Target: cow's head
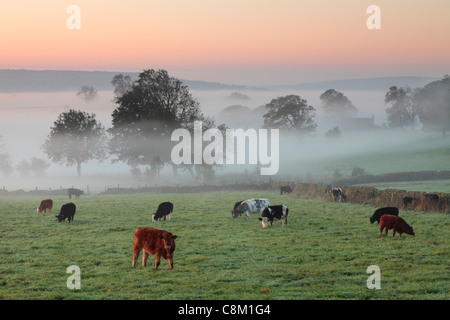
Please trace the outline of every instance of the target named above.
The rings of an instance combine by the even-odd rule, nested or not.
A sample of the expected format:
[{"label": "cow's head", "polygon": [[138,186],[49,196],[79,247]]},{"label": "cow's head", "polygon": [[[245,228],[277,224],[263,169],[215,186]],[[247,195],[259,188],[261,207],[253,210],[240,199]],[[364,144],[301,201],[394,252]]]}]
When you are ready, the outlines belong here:
[{"label": "cow's head", "polygon": [[259,218],[259,222],[260,221],[262,222],[262,226],[263,228],[267,228],[269,221],[272,227],[273,225],[273,220],[271,220],[267,217],[261,217],[263,218]]},{"label": "cow's head", "polygon": [[242,203],[234,208],[231,212],[232,217],[235,218],[239,216],[241,214],[247,210],[249,210],[248,204],[245,202]]},{"label": "cow's head", "polygon": [[63,216],[61,215],[55,215],[55,217],[59,220],[57,221],[62,222],[63,220]]},{"label": "cow's head", "polygon": [[159,235],[159,239],[161,239],[164,247],[169,253],[174,251],[175,249],[175,238],[176,240],[178,236],[173,234],[169,232],[165,232]]},{"label": "cow's head", "polygon": [[155,222],[156,222],[155,216],[155,212],[153,215],[152,213],[152,221]]},{"label": "cow's head", "polygon": [[415,236],[415,234],[413,230],[413,227],[408,225],[405,229],[404,232],[410,235]]}]

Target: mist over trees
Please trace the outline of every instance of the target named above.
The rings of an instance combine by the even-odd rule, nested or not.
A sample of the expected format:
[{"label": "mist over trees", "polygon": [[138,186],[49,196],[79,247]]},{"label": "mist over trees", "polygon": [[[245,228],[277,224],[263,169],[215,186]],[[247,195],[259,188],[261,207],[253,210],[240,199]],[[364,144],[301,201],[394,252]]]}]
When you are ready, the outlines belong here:
[{"label": "mist over trees", "polygon": [[356,114],[358,111],[351,101],[342,93],[334,89],[329,89],[320,95],[320,99],[323,104],[323,108],[327,113],[332,114],[338,116],[350,116]]},{"label": "mist over trees", "polygon": [[[221,166],[214,164],[188,164],[174,165],[171,160],[171,154],[174,144],[170,139],[173,131],[180,128],[185,129],[192,133],[194,121],[202,121],[204,133],[209,128],[218,127],[222,132],[226,129],[229,122],[245,129],[262,127],[266,129],[279,129],[284,134],[295,137],[308,137],[311,143],[316,143],[317,127],[325,123],[332,130],[323,130],[324,141],[333,142],[353,135],[355,130],[367,130],[367,119],[373,122],[373,118],[359,118],[353,117],[358,110],[350,99],[336,89],[328,89],[320,95],[320,102],[326,117],[319,119],[319,125],[316,121],[315,108],[299,95],[291,94],[272,99],[268,102],[253,109],[241,106],[233,108],[229,107],[225,123],[218,126],[212,118],[205,117],[200,107],[200,103],[192,96],[187,85],[180,80],[170,76],[166,70],[149,70],[140,73],[136,81],[132,81],[130,76],[120,74],[113,76],[111,82],[113,90],[115,109],[107,113],[111,115],[112,125],[106,130],[93,114],[72,110],[61,113],[50,129],[50,133],[42,146],[44,152],[52,163],[76,167],[78,176],[81,176],[81,168],[92,159],[102,161],[108,158],[113,163],[119,162],[128,165],[133,176],[146,181],[160,182],[160,172],[167,167],[171,167],[174,175],[181,171],[187,172],[196,182],[205,181],[210,182],[215,179],[216,171]],[[441,132],[445,135],[450,129],[450,78],[446,76],[440,80],[434,81],[421,88],[414,88],[391,85],[385,94],[384,100],[386,107],[387,125],[389,129],[410,129]],[[22,177],[45,175],[49,165],[46,159],[30,158],[20,159],[13,165],[10,154],[3,145],[0,136],[0,173],[8,177],[15,171]],[[79,96],[94,109],[94,100],[84,100],[97,95],[95,88],[85,86],[86,90],[81,90]],[[224,96],[224,101],[234,99],[256,103],[245,95],[234,92],[228,97]],[[346,123],[361,123],[366,124],[356,129]],[[211,142],[203,141],[203,149]],[[388,129],[374,126],[379,131]],[[282,142],[286,144],[291,140],[287,139]]]},{"label": "mist over trees", "polygon": [[445,135],[450,129],[450,77],[447,75],[440,80],[429,83],[424,88],[420,90],[419,97],[419,102],[421,106],[420,120],[423,125],[423,129],[427,131],[441,131]]},{"label": "mist over trees", "polygon": [[313,119],[315,116],[315,110],[312,106],[308,105],[307,100],[297,95],[289,95],[276,98],[266,105],[268,112],[263,115],[264,119],[264,128],[269,128],[280,129],[283,131],[298,134],[300,133],[305,134],[313,132],[317,126]]},{"label": "mist over trees", "polygon": [[386,109],[388,126],[391,128],[414,128],[419,121],[422,123],[424,131],[440,131],[445,135],[450,129],[450,77],[447,75],[440,80],[429,83],[422,88],[399,87],[395,86],[390,87],[385,96],[385,103],[391,105]]},{"label": "mist over trees", "polygon": [[132,81],[130,75],[116,74],[111,81],[112,86],[113,84],[114,90],[113,88],[113,93],[116,99],[124,95],[126,92],[131,91],[132,87]]},{"label": "mist over trees", "polygon": [[418,97],[420,93],[420,88],[415,89],[392,86],[386,94],[385,99],[385,104],[391,104],[391,106],[386,109],[388,126],[391,128],[400,128],[409,127],[414,128],[419,118],[420,111],[420,106],[418,103]]},{"label": "mist over trees", "polygon": [[81,111],[71,109],[67,112],[61,113],[51,129],[51,131],[44,144],[43,149],[51,161],[61,164],[65,163],[68,166],[76,165],[78,177],[81,177],[81,165],[86,162],[92,159],[102,160],[106,159],[106,135],[104,127],[95,118],[95,114],[91,114]]},{"label": "mist over trees", "polygon": [[192,97],[187,86],[177,79],[169,76],[168,71],[149,69],[139,74],[139,78],[128,88],[126,79],[122,77],[115,77],[116,89],[115,93],[119,95],[114,99],[118,107],[112,112],[112,128],[107,130],[112,135],[109,145],[110,154],[116,157],[113,162],[121,161],[131,166],[135,175],[139,175],[138,166],[142,165],[150,167],[150,171],[158,175],[163,165],[171,162],[170,157],[171,147],[170,138],[172,131],[178,128],[184,128],[193,131],[193,121],[205,120],[197,100]]},{"label": "mist over trees", "polygon": [[85,102],[86,106],[98,97],[98,91],[92,86],[82,86],[81,89],[75,94],[79,97]]},{"label": "mist over trees", "polygon": [[2,171],[4,176],[8,176],[12,173],[13,169],[9,154],[4,150],[4,145],[2,140],[3,140],[2,136],[0,136],[0,171]]}]

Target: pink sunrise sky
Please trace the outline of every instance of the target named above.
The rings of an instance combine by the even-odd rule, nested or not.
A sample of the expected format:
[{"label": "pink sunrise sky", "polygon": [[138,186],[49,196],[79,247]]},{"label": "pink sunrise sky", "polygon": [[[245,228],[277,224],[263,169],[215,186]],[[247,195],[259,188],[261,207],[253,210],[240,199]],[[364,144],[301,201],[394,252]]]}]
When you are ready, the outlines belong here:
[{"label": "pink sunrise sky", "polygon": [[[144,0],[59,0],[30,1],[1,1],[0,8],[0,69],[91,70],[128,72],[138,72],[144,69],[167,69],[172,76],[186,79],[245,84],[279,84],[348,78],[360,78],[413,75],[441,77],[450,72],[450,1],[446,0],[277,0],[191,0],[152,1]],[[369,30],[365,22],[371,15],[365,11],[371,5],[378,5],[381,11],[381,30]],[[71,4],[80,7],[81,29],[69,30],[65,24],[70,15],[66,10]]]}]

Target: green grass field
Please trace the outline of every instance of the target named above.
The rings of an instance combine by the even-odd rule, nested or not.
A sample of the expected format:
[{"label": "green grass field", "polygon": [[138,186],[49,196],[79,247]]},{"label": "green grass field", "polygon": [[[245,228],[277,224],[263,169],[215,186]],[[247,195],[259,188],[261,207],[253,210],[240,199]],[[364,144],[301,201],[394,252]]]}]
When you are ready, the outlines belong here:
[{"label": "green grass field", "polygon": [[[450,299],[449,236],[449,220],[446,214],[401,211],[400,215],[415,228],[416,236],[392,237],[392,231],[386,236],[380,236],[378,225],[369,223],[369,217],[375,209],[369,206],[298,199],[290,196],[267,193],[213,192],[201,194],[172,194],[104,196],[93,195],[74,200],[78,208],[73,223],[58,223],[54,217],[62,204],[69,202],[67,197],[54,197],[55,207],[53,213],[36,214],[36,209],[41,199],[36,197],[0,197],[0,299],[255,299]],[[136,268],[131,269],[133,237],[136,227],[151,226],[167,230],[179,236],[174,258],[174,269],[170,270],[167,261],[163,259],[158,270],[154,271],[154,256],[150,256],[147,268],[141,266],[142,252]],[[233,219],[230,213],[235,201],[253,197],[268,197],[272,204],[286,203],[290,209],[287,227],[282,228],[280,220],[271,228],[263,229],[256,213],[250,219],[243,216]],[[151,222],[151,214],[162,201],[172,201],[175,208],[172,221]],[[381,272],[381,289],[368,290],[366,283],[370,275],[366,271],[370,265],[379,265]],[[69,290],[66,284],[69,274],[66,269],[72,265],[80,266],[81,273],[81,289]]]}]

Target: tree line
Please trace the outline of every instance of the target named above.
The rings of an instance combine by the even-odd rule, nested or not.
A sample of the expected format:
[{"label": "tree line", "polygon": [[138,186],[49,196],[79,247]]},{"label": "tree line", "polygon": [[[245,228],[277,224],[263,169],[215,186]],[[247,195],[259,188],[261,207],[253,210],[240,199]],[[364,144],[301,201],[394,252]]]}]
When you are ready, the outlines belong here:
[{"label": "tree line", "polygon": [[[114,88],[114,101],[117,106],[112,113],[112,127],[107,129],[97,120],[95,114],[73,109],[60,114],[54,123],[42,147],[51,162],[75,166],[80,177],[82,164],[94,159],[101,161],[106,160],[109,154],[113,163],[122,162],[128,165],[132,174],[139,179],[143,175],[158,177],[161,170],[167,165],[172,166],[173,174],[177,176],[178,170],[188,171],[196,180],[202,177],[208,180],[214,177],[214,166],[205,164],[177,165],[172,164],[170,158],[172,144],[170,140],[171,134],[176,128],[183,128],[193,132],[193,121],[202,121],[205,130],[216,126],[215,121],[202,113],[199,102],[189,93],[189,88],[178,79],[170,76],[166,70],[157,70],[149,69],[140,73],[138,79],[133,82],[129,76],[119,74],[114,76],[111,82]],[[385,96],[388,127],[414,127],[420,120],[424,130],[436,130],[444,133],[450,129],[450,80],[447,74],[443,79],[431,83],[422,88],[415,89],[391,86]],[[299,95],[288,95],[273,99],[265,105],[264,128],[280,129],[284,134],[305,135],[315,131],[317,125],[314,120],[315,108]],[[320,97],[324,110],[333,115],[352,116],[358,111],[351,101],[342,93],[334,89],[328,89]],[[16,169],[31,170],[37,174],[42,173],[50,165],[42,159],[33,158],[30,162],[23,161]],[[95,99],[97,93],[94,87],[83,86],[77,94],[85,101],[86,105]],[[6,172],[11,168],[9,157],[6,153],[0,153],[0,169]],[[217,126],[221,130],[226,130],[226,123]]]}]

